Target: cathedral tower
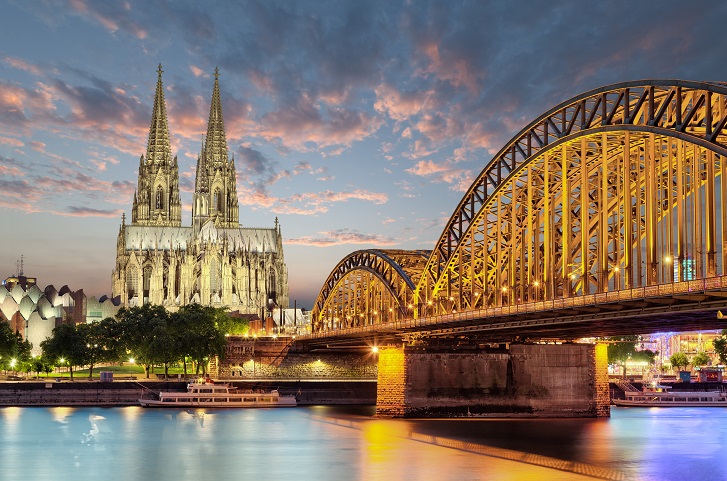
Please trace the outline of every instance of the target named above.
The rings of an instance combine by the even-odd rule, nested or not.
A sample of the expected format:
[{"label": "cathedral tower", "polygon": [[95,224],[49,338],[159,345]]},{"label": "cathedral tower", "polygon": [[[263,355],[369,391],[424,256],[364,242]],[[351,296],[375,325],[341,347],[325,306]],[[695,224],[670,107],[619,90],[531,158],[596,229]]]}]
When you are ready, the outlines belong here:
[{"label": "cathedral tower", "polygon": [[138,225],[161,226],[168,226],[177,227],[181,225],[181,203],[179,189],[178,165],[176,155],[172,160],[168,126],[162,82],[162,71],[160,63],[158,70],[158,78],[147,147],[146,158],[143,154],[140,158],[138,174],[138,188],[134,195],[132,210],[132,223]]},{"label": "cathedral tower", "polygon": [[211,219],[217,227],[230,228],[237,228],[239,224],[239,208],[236,189],[236,174],[234,158],[230,160],[227,147],[218,79],[219,75],[218,69],[215,69],[215,77],[206,138],[197,162],[195,190],[193,197],[193,227],[200,229],[204,223]]},{"label": "cathedral tower", "polygon": [[240,227],[234,159],[229,158],[223,119],[218,78],[219,74],[216,70],[206,137],[197,161],[192,210],[192,226],[181,226],[181,208],[177,159],[172,160],[160,67],[146,155],[140,159],[138,191],[134,196],[130,225],[123,215],[117,239],[116,265],[112,274],[113,296],[118,296],[125,307],[152,304],[162,305],[171,310],[196,302],[205,306],[225,307],[246,314],[260,313],[272,306],[288,307],[289,299],[287,267],[284,260],[281,229],[276,217],[273,228]]}]

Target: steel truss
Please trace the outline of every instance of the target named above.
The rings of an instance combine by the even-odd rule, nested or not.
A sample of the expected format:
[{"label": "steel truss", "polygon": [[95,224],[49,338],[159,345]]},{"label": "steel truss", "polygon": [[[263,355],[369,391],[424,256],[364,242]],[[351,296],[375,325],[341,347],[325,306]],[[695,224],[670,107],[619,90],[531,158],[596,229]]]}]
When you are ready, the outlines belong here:
[{"label": "steel truss", "polygon": [[431,251],[379,250],[361,250],[348,255],[331,272],[319,294],[312,313],[313,330],[339,329],[398,321],[414,315],[413,298],[415,287]]},{"label": "steel truss", "polygon": [[[410,271],[406,289],[398,290],[381,281],[391,306],[413,306],[411,314],[401,309],[397,315],[415,318],[601,293],[727,275],[727,221],[727,188],[722,188],[727,152],[727,84],[675,81],[644,81],[618,84],[590,91],[556,106],[525,127],[488,163],[460,202],[421,271]],[[354,253],[342,261],[326,282],[316,303],[320,317],[326,308],[340,313],[356,305],[356,313],[374,323],[388,321],[363,309],[370,294],[360,286],[370,285],[352,271],[379,272]]]}]

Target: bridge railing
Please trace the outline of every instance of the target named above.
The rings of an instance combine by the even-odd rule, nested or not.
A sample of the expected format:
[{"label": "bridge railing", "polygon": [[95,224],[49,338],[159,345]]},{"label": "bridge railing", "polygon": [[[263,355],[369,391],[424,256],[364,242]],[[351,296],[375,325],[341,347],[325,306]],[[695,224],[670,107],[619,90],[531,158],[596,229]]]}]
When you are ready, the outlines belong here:
[{"label": "bridge railing", "polygon": [[404,319],[404,320],[358,327],[338,328],[321,331],[301,337],[301,339],[314,339],[320,337],[329,337],[333,334],[343,336],[379,331],[383,329],[389,331],[415,330],[420,327],[478,319],[487,319],[520,314],[593,306],[601,304],[668,296],[677,294],[696,293],[718,290],[727,290],[727,276],[718,276],[708,278],[611,291],[603,293],[541,301],[530,302],[505,306],[463,311],[433,316]]}]

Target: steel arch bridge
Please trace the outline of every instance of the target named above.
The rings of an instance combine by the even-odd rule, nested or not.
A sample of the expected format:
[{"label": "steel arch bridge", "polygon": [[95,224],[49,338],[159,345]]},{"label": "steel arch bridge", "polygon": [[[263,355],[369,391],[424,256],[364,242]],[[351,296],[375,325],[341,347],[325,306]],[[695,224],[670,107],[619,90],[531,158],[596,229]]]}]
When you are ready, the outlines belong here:
[{"label": "steel arch bridge", "polygon": [[[401,250],[389,264],[366,264],[359,253],[351,254],[339,264],[326,281],[313,310],[314,328],[321,330],[353,326],[339,321],[343,312],[352,312],[373,324],[396,321],[377,315],[381,307],[367,301],[371,295],[355,280],[366,271],[384,285],[390,296],[387,306],[398,309],[398,316],[413,319],[485,311],[481,317],[509,314],[514,310],[551,310],[561,306],[647,298],[660,293],[670,295],[727,286],[727,186],[722,185],[727,164],[727,83],[667,80],[650,80],[621,83],[593,90],[566,101],[539,116],[512,138],[484,168],[457,206],[426,262],[397,269],[398,259],[408,258]],[[398,272],[402,279],[398,289],[387,287],[386,269]]]},{"label": "steel arch bridge", "polygon": [[413,315],[415,288],[431,251],[381,250],[370,249],[353,252],[340,261],[328,277],[318,296],[314,310],[316,329],[338,329],[365,326],[402,320]]}]

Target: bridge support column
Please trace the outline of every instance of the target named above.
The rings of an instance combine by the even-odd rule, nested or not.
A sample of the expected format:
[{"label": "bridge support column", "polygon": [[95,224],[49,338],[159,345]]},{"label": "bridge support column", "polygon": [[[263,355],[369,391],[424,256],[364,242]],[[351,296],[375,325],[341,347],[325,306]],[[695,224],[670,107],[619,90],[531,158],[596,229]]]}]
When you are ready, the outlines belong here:
[{"label": "bridge support column", "polygon": [[406,417],[408,413],[406,396],[407,374],[407,364],[406,355],[404,347],[389,347],[379,349],[377,392],[376,411],[376,416],[387,417]]},{"label": "bridge support column", "polygon": [[439,345],[381,349],[379,355],[376,414],[383,417],[451,417],[474,416],[565,417],[608,417],[610,413],[606,346],[582,344],[513,344],[508,347],[492,348],[452,346]]}]

